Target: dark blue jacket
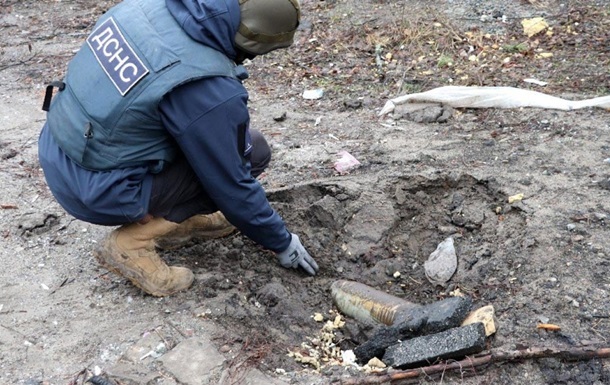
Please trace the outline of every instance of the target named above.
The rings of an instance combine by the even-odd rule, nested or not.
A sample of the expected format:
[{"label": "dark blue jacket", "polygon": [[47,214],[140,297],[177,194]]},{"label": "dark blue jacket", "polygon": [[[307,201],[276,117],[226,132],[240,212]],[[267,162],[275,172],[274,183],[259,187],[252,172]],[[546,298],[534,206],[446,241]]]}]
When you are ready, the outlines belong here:
[{"label": "dark blue jacket", "polygon": [[[239,147],[240,131],[249,126],[249,115],[247,107],[248,94],[240,81],[226,77],[215,77],[189,82],[169,92],[159,105],[162,122],[192,166],[205,190],[231,223],[247,236],[264,247],[276,252],[282,251],[288,247],[291,237],[279,215],[270,207],[263,189],[250,174],[250,164],[245,162]],[[103,172],[86,170],[73,163],[62,151],[44,126],[39,143],[39,156],[49,187],[61,205],[71,214],[80,219],[97,224],[114,225],[137,221],[147,213],[152,177],[145,167],[125,168]],[[231,59],[235,59],[233,39],[239,24],[239,8],[237,0],[166,0],[167,7],[186,32],[196,41],[222,52]]]}]

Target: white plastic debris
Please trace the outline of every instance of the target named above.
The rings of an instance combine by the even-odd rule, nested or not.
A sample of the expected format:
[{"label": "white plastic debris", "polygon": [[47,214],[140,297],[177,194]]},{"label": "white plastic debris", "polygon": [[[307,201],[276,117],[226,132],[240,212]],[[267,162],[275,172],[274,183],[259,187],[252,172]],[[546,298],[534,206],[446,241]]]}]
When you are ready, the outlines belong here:
[{"label": "white plastic debris", "polygon": [[606,96],[578,101],[567,100],[535,91],[510,87],[490,87],[447,86],[436,88],[425,92],[405,95],[389,100],[378,115],[385,115],[393,111],[396,105],[407,103],[418,104],[438,103],[455,108],[516,108],[527,107],[553,109],[568,111],[590,107],[596,107],[610,109],[610,96]]},{"label": "white plastic debris", "polygon": [[321,99],[324,93],[323,89],[315,89],[311,90],[305,90],[302,95],[304,99],[312,100]]},{"label": "white plastic debris", "polygon": [[161,342],[152,350],[151,350],[145,354],[141,357],[140,356],[140,360],[142,360],[148,357],[157,358],[161,357],[163,354],[167,352],[167,348],[165,344]]},{"label": "white plastic debris", "polygon": [[335,161],[333,166],[336,171],[343,175],[347,173],[351,170],[358,167],[361,163],[354,157],[346,151],[341,151],[336,155],[340,158],[336,161]]},{"label": "white plastic debris", "polygon": [[452,237],[449,237],[439,244],[434,252],[430,254],[428,259],[424,264],[425,272],[426,276],[431,283],[439,285],[445,284],[453,275],[457,269],[457,258]]},{"label": "white plastic debris", "polygon": [[345,365],[349,365],[358,366],[357,361],[355,354],[352,350],[344,350],[346,351],[341,351],[341,355],[343,364]]}]

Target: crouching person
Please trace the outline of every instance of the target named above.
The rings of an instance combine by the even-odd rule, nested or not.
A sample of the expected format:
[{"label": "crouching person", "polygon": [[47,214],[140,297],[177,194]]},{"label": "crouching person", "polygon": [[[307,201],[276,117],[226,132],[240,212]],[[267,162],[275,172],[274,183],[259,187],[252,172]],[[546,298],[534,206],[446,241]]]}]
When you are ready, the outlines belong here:
[{"label": "crouching person", "polygon": [[125,0],[102,16],[82,47],[69,64],[65,80],[49,84],[43,107],[48,113],[39,138],[39,158],[48,186],[59,203],[74,217],[94,224],[117,226],[94,254],[102,266],[125,277],[150,295],[167,296],[190,287],[194,279],[192,271],[185,267],[167,266],[157,252],[157,248],[177,248],[193,238],[204,240],[226,236],[237,229],[255,242],[276,253],[279,263],[286,268],[301,268],[313,276],[319,268],[295,234],[289,232],[281,217],[270,206],[263,189],[256,179],[270,162],[271,152],[262,133],[249,128],[248,95],[241,81],[248,77],[242,61],[291,45],[300,17],[298,0],[159,0],[151,1]]}]

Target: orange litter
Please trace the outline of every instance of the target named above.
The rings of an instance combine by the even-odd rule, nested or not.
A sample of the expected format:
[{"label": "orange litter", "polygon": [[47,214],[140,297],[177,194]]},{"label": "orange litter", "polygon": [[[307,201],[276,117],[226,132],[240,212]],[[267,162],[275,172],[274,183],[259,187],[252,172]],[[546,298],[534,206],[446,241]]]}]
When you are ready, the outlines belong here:
[{"label": "orange litter", "polygon": [[557,331],[561,330],[561,327],[557,325],[553,324],[543,323],[539,323],[537,326],[538,329],[543,329],[549,331]]}]

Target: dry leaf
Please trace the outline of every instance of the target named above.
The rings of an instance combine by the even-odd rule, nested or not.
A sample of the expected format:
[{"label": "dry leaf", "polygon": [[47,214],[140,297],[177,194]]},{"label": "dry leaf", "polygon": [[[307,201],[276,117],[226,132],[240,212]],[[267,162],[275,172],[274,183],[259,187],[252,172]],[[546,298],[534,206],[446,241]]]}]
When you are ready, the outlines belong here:
[{"label": "dry leaf", "polygon": [[537,17],[535,18],[522,20],[521,24],[522,24],[524,30],[524,34],[531,37],[543,31],[549,27],[546,21],[541,17]]}]

